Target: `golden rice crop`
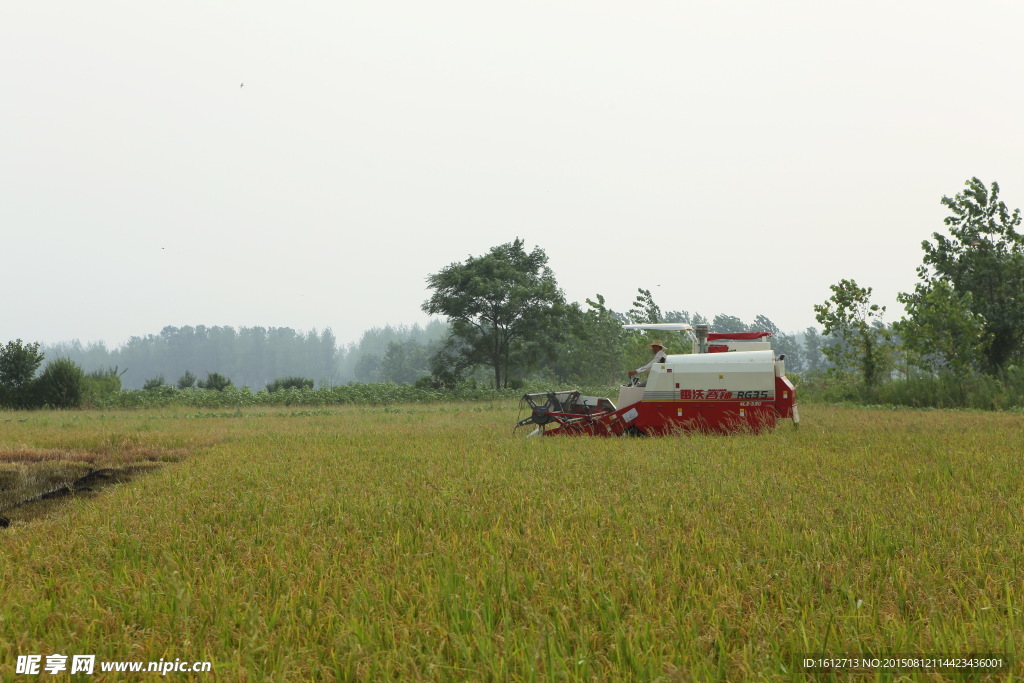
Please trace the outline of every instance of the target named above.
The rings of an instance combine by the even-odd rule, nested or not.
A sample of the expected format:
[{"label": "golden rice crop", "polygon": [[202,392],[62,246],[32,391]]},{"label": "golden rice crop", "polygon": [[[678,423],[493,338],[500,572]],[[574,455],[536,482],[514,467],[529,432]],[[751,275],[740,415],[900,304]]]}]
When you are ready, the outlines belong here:
[{"label": "golden rice crop", "polygon": [[106,413],[31,413],[23,422],[0,415],[0,452],[67,451],[174,453],[178,462],[86,501],[70,501],[52,516],[0,530],[0,677],[11,676],[17,654],[92,653],[106,660],[211,660],[215,679],[696,679],[791,678],[800,653],[1017,653],[1024,641],[1024,493],[1019,472],[1024,444],[1024,419],[1019,414],[805,407],[800,430],[784,421],[773,434],[629,439],[513,437],[514,404],[456,404],[196,414],[182,408]]}]

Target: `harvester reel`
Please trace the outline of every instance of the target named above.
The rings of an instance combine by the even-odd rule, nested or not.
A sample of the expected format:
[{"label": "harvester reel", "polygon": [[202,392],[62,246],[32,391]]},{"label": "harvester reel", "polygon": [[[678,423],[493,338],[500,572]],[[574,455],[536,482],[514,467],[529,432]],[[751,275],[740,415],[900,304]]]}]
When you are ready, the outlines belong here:
[{"label": "harvester reel", "polygon": [[545,404],[545,405],[536,407],[531,417],[533,423],[540,425],[545,425],[555,420],[554,418],[548,414],[551,409],[550,405]]},{"label": "harvester reel", "polygon": [[548,392],[544,394],[532,394],[524,395],[522,401],[528,404],[531,410],[531,414],[517,423],[517,428],[531,424],[538,426],[530,436],[544,432],[547,425],[560,422],[557,418],[549,413],[563,413],[569,404],[573,403],[579,392]]}]

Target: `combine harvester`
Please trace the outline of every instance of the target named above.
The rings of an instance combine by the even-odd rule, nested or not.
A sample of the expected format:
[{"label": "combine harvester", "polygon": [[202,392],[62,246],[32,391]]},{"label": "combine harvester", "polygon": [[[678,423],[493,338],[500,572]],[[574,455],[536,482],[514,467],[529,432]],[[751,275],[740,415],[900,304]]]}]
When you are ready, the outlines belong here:
[{"label": "combine harvester", "polygon": [[784,356],[776,358],[766,337],[772,336],[769,332],[741,333],[709,333],[707,325],[664,324],[624,325],[628,329],[688,332],[693,344],[693,354],[667,355],[666,362],[652,365],[646,384],[639,383],[640,375],[635,376],[631,384],[620,387],[617,405],[607,398],[581,396],[579,390],[524,395],[522,400],[532,409],[531,415],[517,424],[517,428],[532,424],[537,426],[530,435],[644,436],[696,431],[717,433],[760,432],[772,429],[779,418],[791,418],[795,425],[799,423],[795,386],[785,377]]}]

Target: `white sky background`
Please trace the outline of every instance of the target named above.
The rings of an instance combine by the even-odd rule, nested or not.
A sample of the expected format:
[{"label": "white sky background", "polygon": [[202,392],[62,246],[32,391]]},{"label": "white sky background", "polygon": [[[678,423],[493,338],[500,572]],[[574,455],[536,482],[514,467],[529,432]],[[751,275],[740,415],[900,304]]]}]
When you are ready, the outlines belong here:
[{"label": "white sky background", "polygon": [[425,277],[445,266],[518,237],[543,248],[568,299],[580,302],[601,292],[615,310],[628,310],[638,287],[651,288],[662,309],[752,317],[763,312],[788,332],[814,324],[813,309],[840,278],[855,278],[898,318],[897,292],[913,289],[923,240],[944,226],[940,196],[956,194],[970,176],[998,182],[1009,207],[1024,206],[1024,2],[525,2],[131,2],[5,2],[0,14],[0,341],[104,340],[111,345],[173,325],[332,327],[340,342],[356,340],[367,327],[424,321]]}]

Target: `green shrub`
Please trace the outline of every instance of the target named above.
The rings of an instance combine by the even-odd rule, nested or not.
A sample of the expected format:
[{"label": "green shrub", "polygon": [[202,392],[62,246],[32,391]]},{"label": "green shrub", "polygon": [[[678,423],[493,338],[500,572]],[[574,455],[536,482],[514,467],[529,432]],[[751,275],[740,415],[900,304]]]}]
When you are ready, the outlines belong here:
[{"label": "green shrub", "polygon": [[905,406],[915,408],[964,408],[986,410],[1004,410],[1024,407],[1024,370],[1010,366],[1003,377],[998,378],[978,373],[965,374],[946,371],[935,373],[912,371],[909,376],[884,381],[869,389],[854,375],[833,370],[826,372],[816,371],[799,375],[792,373],[787,374],[797,388],[798,400],[810,403],[844,403]]},{"label": "green shrub", "polygon": [[271,393],[283,389],[314,389],[314,380],[295,376],[289,376],[277,379],[266,385],[266,390]]},{"label": "green shrub", "polygon": [[178,380],[177,383],[178,388],[183,390],[192,388],[195,386],[197,379],[192,372],[187,370]]},{"label": "green shrub", "polygon": [[121,388],[121,381],[119,377],[113,376],[98,377],[91,373],[83,377],[83,394],[82,401],[83,405],[91,406],[95,406],[99,400],[107,398],[120,392]]},{"label": "green shrub", "polygon": [[123,373],[118,371],[118,367],[108,368],[102,367],[86,374],[83,379],[83,385],[82,406],[95,407],[99,401],[109,398],[121,391],[122,385],[120,377]]},{"label": "green shrub", "polygon": [[165,385],[165,377],[161,374],[156,377],[145,380],[143,387],[143,390],[150,390]]},{"label": "green shrub", "polygon": [[96,378],[119,377],[124,374],[127,370],[119,372],[119,366],[114,366],[111,368],[101,366],[97,369],[86,374],[86,378]]},{"label": "green shrub", "polygon": [[425,390],[437,390],[442,388],[441,382],[429,375],[418,378],[413,384],[416,389]]},{"label": "green shrub", "polygon": [[32,393],[34,398],[34,404],[38,406],[47,406],[55,408],[72,408],[81,406],[84,392],[85,377],[81,367],[68,358],[58,358],[48,363],[39,378],[35,379]]},{"label": "green shrub", "polygon": [[201,380],[197,383],[199,388],[217,391],[223,391],[229,387],[233,387],[231,380],[224,376],[216,372],[212,372],[207,374],[206,380]]}]

